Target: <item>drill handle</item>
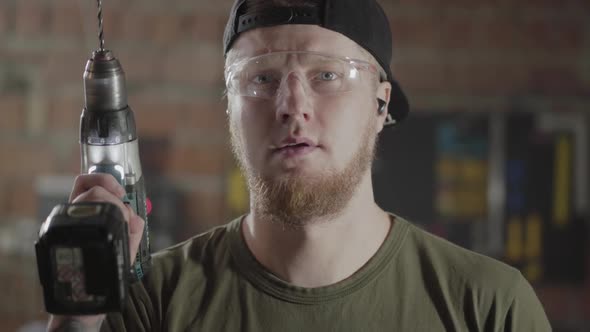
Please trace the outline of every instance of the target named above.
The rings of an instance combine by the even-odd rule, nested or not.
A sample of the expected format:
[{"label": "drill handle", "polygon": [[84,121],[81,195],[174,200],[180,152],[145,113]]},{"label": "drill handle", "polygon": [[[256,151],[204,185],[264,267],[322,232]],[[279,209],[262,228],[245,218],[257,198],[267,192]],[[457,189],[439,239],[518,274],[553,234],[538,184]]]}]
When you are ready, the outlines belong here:
[{"label": "drill handle", "polygon": [[141,280],[148,271],[151,263],[149,232],[147,210],[147,199],[144,178],[143,176],[134,184],[125,185],[125,189],[127,193],[123,199],[124,203],[130,205],[134,212],[144,220],[145,224],[142,237],[134,263],[131,265],[130,276],[130,281],[136,281]]}]

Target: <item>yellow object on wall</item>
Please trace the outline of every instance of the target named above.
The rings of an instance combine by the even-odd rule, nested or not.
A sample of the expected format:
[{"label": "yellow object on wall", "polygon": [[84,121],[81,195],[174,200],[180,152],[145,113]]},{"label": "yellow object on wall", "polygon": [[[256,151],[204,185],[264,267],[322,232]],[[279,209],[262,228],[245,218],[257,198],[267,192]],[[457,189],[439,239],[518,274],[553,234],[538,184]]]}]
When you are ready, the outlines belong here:
[{"label": "yellow object on wall", "polygon": [[249,197],[246,182],[239,168],[234,166],[228,175],[227,190],[227,204],[230,211],[233,216],[236,216],[247,212],[249,203]]},{"label": "yellow object on wall", "polygon": [[571,181],[572,151],[572,145],[570,137],[563,135],[559,137],[555,146],[555,150],[554,191],[553,222],[558,226],[565,227],[570,219],[570,197]]}]

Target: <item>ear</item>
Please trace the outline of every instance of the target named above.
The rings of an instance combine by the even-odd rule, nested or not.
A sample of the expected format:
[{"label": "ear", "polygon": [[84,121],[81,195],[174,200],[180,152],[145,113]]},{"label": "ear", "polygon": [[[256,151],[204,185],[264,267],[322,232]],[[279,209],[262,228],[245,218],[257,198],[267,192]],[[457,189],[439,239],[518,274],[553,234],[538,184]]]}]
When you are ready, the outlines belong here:
[{"label": "ear", "polygon": [[378,83],[376,91],[376,100],[380,99],[386,102],[387,105],[385,107],[386,111],[378,114],[378,133],[382,130],[388,114],[387,110],[389,105],[391,90],[391,83],[386,81]]}]

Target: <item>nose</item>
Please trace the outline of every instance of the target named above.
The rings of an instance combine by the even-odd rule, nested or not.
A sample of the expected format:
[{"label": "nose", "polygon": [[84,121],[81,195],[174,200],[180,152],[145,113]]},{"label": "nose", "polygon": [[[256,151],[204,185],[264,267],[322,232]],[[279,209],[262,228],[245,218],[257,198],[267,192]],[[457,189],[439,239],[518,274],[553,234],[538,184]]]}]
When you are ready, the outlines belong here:
[{"label": "nose", "polygon": [[306,81],[300,77],[297,73],[291,72],[286,77],[277,91],[276,104],[277,102],[276,112],[277,120],[283,124],[298,120],[304,122],[309,121],[312,117],[312,111],[311,96],[308,92]]}]

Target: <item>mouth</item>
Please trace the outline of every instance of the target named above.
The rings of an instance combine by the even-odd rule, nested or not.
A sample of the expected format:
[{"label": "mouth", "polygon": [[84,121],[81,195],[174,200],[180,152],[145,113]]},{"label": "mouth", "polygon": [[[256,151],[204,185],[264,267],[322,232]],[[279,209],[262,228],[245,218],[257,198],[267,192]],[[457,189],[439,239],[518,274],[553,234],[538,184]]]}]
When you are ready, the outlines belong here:
[{"label": "mouth", "polygon": [[310,145],[310,144],[303,142],[301,143],[294,143],[286,144],[278,148],[277,150],[288,149],[296,149],[300,148],[309,147]]},{"label": "mouth", "polygon": [[278,155],[284,157],[293,157],[306,155],[316,149],[318,146],[310,142],[303,140],[305,141],[296,142],[298,141],[284,143],[277,147],[272,150],[273,155]]}]

